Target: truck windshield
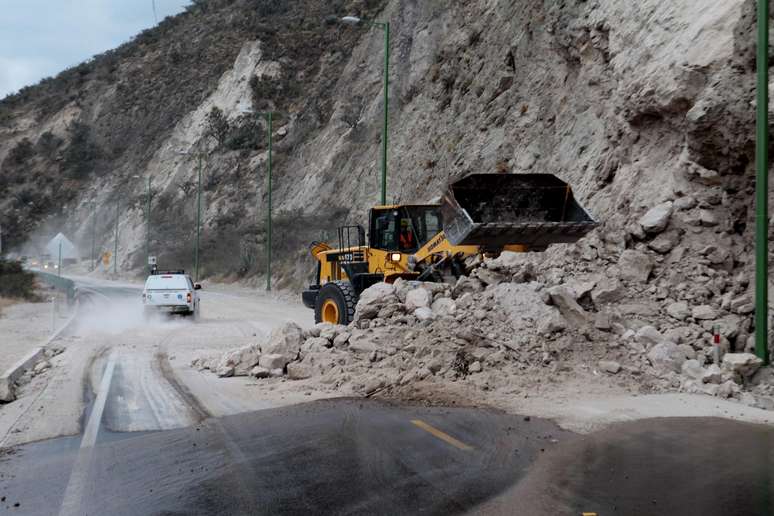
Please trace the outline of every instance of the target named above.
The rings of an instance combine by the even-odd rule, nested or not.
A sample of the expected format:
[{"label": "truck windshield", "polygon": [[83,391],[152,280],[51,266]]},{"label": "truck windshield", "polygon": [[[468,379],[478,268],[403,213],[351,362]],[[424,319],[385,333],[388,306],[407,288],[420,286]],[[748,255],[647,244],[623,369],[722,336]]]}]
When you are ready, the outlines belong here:
[{"label": "truck windshield", "polygon": [[190,287],[188,280],[185,276],[179,275],[154,275],[147,279],[145,288],[148,290],[178,290],[189,289]]}]

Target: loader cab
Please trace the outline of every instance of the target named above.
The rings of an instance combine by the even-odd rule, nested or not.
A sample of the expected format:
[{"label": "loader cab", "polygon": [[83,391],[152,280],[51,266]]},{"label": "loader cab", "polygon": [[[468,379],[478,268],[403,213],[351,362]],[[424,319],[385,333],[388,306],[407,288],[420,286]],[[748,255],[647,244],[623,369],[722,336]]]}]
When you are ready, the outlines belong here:
[{"label": "loader cab", "polygon": [[406,253],[412,253],[416,251],[442,230],[441,210],[439,205],[406,205],[402,206],[392,206],[376,207],[370,211],[370,229],[369,233],[370,247],[386,251]]}]

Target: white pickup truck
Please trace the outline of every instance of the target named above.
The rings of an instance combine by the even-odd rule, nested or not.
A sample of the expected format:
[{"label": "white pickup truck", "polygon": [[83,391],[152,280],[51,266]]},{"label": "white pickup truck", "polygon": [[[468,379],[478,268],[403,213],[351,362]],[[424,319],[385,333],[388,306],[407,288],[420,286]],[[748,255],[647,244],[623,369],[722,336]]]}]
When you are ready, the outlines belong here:
[{"label": "white pickup truck", "polygon": [[189,275],[182,271],[161,271],[149,276],[146,281],[142,296],[145,315],[156,312],[175,314],[191,315],[198,319],[200,311],[199,297],[197,292],[202,286],[197,283],[193,283]]}]

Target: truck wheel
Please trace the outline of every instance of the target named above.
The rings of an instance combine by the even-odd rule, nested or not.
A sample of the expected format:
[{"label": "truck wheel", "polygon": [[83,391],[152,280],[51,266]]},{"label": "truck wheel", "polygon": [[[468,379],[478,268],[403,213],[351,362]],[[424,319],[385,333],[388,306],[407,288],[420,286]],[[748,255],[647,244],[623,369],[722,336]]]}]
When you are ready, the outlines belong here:
[{"label": "truck wheel", "polygon": [[318,293],[315,305],[315,323],[326,322],[336,324],[347,325],[354,319],[355,307],[357,303],[357,296],[351,284],[347,281],[335,281],[324,284]]}]

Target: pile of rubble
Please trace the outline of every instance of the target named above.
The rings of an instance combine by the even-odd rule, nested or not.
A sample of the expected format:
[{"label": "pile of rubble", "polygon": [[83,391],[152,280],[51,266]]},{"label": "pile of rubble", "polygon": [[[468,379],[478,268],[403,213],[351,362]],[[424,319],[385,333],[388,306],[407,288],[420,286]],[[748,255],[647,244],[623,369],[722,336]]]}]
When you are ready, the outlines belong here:
[{"label": "pile of rubble", "polygon": [[[461,277],[454,285],[403,281],[376,284],[362,293],[353,322],[348,327],[321,323],[306,331],[291,323],[274,331],[267,342],[196,360],[193,366],[211,370],[221,376],[240,375],[319,380],[319,388],[367,395],[385,389],[397,390],[418,381],[465,382],[484,390],[503,388],[512,392],[528,391],[538,383],[581,377],[614,378],[615,382],[637,392],[685,391],[738,399],[750,405],[769,406],[773,390],[770,372],[752,352],[753,302],[743,264],[738,258],[746,249],[720,228],[713,211],[694,199],[683,197],[656,205],[628,224],[606,224],[576,245],[556,246],[541,254],[506,253],[475,265],[469,277]],[[717,236],[707,241],[714,228]]]}]

